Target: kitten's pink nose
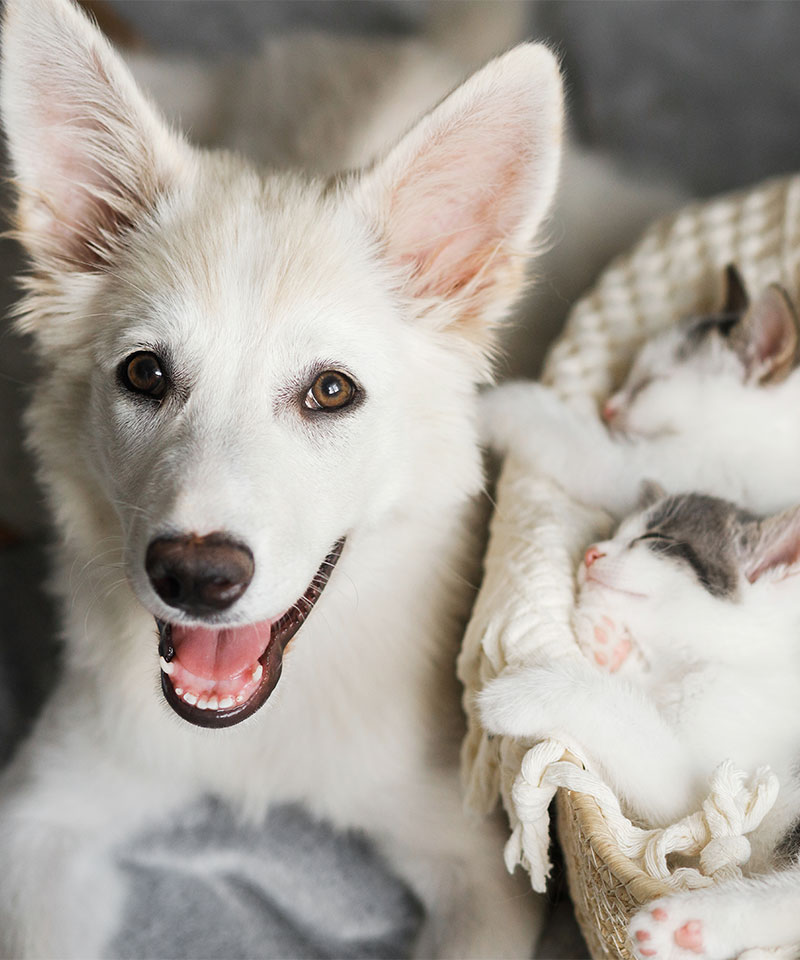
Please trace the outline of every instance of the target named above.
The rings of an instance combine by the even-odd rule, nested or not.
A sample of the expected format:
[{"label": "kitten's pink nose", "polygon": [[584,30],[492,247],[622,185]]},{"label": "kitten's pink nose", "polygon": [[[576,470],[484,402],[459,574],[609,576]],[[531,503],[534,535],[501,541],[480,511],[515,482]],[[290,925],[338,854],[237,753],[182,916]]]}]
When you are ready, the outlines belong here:
[{"label": "kitten's pink nose", "polygon": [[612,421],[617,415],[619,411],[619,405],[610,399],[604,405],[602,411],[602,419],[607,423],[611,423]]},{"label": "kitten's pink nose", "polygon": [[597,560],[606,555],[595,545],[591,545],[586,551],[584,558],[584,562],[587,569]]}]

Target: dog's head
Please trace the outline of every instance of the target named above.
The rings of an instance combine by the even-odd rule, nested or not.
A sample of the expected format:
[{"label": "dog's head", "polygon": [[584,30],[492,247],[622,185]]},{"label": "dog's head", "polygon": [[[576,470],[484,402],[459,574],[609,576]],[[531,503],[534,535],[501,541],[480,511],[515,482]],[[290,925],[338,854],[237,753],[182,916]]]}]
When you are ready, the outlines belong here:
[{"label": "dog's head", "polygon": [[260,173],[233,155],[197,151],[165,125],[111,47],[69,0],[7,0],[2,53],[2,110],[18,192],[16,230],[33,264],[19,323],[34,335],[43,373],[30,419],[32,440],[63,536],[86,561],[101,554],[104,538],[119,537],[126,580],[159,624],[164,693],[178,713],[195,723],[218,726],[244,719],[266,699],[279,676],[282,649],[309,613],[340,556],[392,517],[437,523],[477,488],[481,477],[473,426],[474,386],[487,376],[494,329],[522,288],[525,265],[556,186],[562,113],[560,76],[553,57],[543,46],[523,45],[489,64],[441,103],[370,168],[325,183],[297,175]]}]

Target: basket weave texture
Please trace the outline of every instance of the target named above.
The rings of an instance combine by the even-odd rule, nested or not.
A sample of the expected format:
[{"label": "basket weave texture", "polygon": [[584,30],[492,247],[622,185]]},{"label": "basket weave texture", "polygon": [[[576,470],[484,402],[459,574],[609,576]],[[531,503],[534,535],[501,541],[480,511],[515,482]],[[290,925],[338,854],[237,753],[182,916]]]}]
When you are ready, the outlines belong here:
[{"label": "basket weave texture", "polygon": [[[620,383],[636,350],[650,335],[683,317],[712,311],[721,301],[724,266],[735,262],[751,292],[777,281],[796,299],[800,293],[800,175],[773,180],[744,191],[689,206],[650,228],[633,250],[610,265],[591,292],[574,306],[563,334],[550,353],[543,379],[574,407],[596,416],[597,405]],[[575,598],[574,570],[587,544],[609,533],[605,516],[569,499],[559,487],[510,455],[500,474],[482,585],[465,638],[459,665],[469,726],[461,755],[470,806],[488,812],[501,796],[513,831],[521,822],[512,791],[528,746],[502,738],[489,738],[481,728],[474,706],[476,692],[506,666],[547,662],[580,655],[569,624]],[[565,852],[570,890],[580,924],[593,958],[630,958],[626,932],[629,917],[643,904],[675,889],[649,876],[620,851],[593,797],[561,788],[557,801],[560,839]]]}]

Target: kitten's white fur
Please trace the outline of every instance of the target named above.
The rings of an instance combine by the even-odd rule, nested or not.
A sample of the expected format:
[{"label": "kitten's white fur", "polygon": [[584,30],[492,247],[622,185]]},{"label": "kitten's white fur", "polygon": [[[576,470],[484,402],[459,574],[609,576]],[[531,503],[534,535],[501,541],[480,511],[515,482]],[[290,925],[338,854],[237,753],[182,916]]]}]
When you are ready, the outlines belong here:
[{"label": "kitten's white fur", "polygon": [[[419,955],[500,957],[527,955],[542,910],[504,871],[496,824],[466,820],[458,783],[459,706],[452,662],[469,597],[471,500],[482,483],[475,417],[475,386],[488,375],[494,329],[520,291],[525,262],[556,189],[562,114],[561,85],[555,58],[542,46],[524,45],[489,64],[416,125],[375,166],[333,182],[290,172],[263,175],[234,155],[196,151],[164,124],[111,48],[67,0],[10,0],[5,5],[1,101],[19,191],[18,232],[34,262],[21,326],[33,334],[42,370],[27,423],[60,537],[56,585],[64,607],[65,677],[3,779],[0,818],[0,954],[81,957],[100,954],[119,917],[124,892],[107,856],[110,846],[151,818],[173,815],[202,790],[216,792],[256,819],[274,802],[299,801],[338,826],[366,829],[423,900],[429,915]],[[346,551],[314,613],[292,645],[282,679],[267,705],[243,726],[211,732],[193,728],[170,712],[161,695],[153,614],[171,615],[144,576],[143,557],[148,541],[162,529],[235,532],[256,556],[256,578],[234,611],[238,623],[271,616],[300,597],[329,545],[346,532]],[[118,387],[114,370],[128,353],[167,347],[190,384],[190,399],[179,413],[141,411]],[[361,383],[368,400],[349,417],[311,429],[300,418],[286,387],[318,360],[344,365]]]},{"label": "kitten's white fur", "polygon": [[800,631],[800,508],[766,521],[733,522],[728,533],[738,559],[735,596],[714,596],[701,586],[687,564],[655,553],[639,538],[649,530],[646,512],[627,518],[612,539],[597,545],[597,560],[590,552],[579,570],[580,592],[576,613],[602,633],[595,650],[608,650],[623,627],[636,649],[614,673],[586,662],[509,671],[481,693],[482,714],[488,730],[521,738],[556,738],[576,748],[606,778],[633,817],[651,825],[666,825],[699,808],[713,768],[726,758],[748,771],[769,763],[782,785],[777,804],[751,838],[753,854],[747,869],[758,878],[652,903],[633,919],[631,933],[638,956],[674,960],[687,956],[687,942],[694,942],[693,952],[710,960],[731,958],[748,948],[788,945],[800,940],[800,872],[796,850],[787,872],[775,872],[775,848],[800,816],[800,785],[796,775],[800,744],[800,657],[797,650]]},{"label": "kitten's white fur", "polygon": [[579,500],[606,509],[621,518],[635,508],[642,480],[653,477],[670,492],[697,490],[725,497],[761,513],[775,512],[796,501],[800,487],[800,444],[797,440],[797,411],[800,407],[800,368],[795,366],[797,323],[790,305],[776,287],[768,287],[742,315],[735,332],[724,336],[713,331],[693,346],[690,325],[676,325],[646,343],[635,359],[625,384],[606,406],[612,430],[597,417],[571,408],[544,385],[514,382],[492,390],[483,400],[485,438],[501,453],[510,450],[543,468]]}]

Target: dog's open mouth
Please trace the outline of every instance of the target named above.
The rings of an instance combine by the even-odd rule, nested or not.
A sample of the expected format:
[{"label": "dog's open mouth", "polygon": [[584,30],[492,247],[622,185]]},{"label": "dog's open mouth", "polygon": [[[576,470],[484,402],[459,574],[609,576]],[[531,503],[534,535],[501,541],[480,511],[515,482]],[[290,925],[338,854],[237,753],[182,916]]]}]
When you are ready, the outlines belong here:
[{"label": "dog's open mouth", "polygon": [[157,618],[162,689],[168,703],[180,717],[198,726],[217,728],[234,725],[249,717],[266,702],[281,676],[283,651],[302,625],[321,594],[341,554],[345,542],[342,537],[325,558],[302,597],[279,618],[258,623],[214,629],[171,624]]}]

